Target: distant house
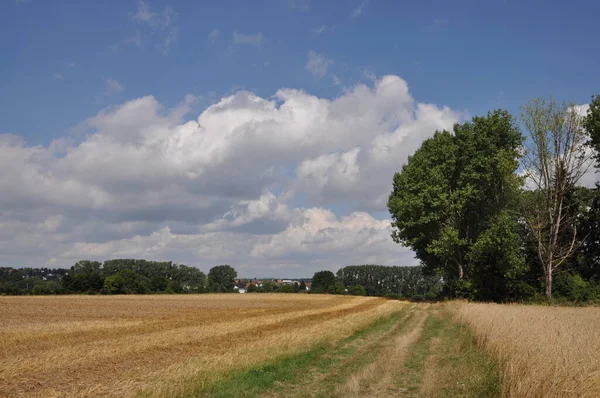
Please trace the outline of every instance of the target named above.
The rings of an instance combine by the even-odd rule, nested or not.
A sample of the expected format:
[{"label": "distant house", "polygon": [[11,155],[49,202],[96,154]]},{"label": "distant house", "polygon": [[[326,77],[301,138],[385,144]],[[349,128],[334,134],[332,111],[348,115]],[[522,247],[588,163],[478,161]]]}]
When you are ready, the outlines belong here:
[{"label": "distant house", "polygon": [[242,288],[238,288],[238,293],[246,293],[246,288],[244,287],[240,287]]},{"label": "distant house", "polygon": [[306,289],[308,292],[311,288],[312,282],[305,282]]}]

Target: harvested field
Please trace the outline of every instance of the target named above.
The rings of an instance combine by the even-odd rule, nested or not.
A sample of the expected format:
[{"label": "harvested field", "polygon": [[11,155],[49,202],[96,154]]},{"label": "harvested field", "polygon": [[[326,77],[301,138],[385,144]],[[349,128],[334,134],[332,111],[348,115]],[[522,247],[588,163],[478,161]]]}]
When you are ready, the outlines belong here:
[{"label": "harvested field", "polygon": [[579,308],[466,303],[462,304],[455,303],[450,305],[459,320],[470,326],[480,347],[487,351],[498,360],[502,374],[502,392],[504,396],[519,397],[600,397],[600,309],[596,307]]},{"label": "harvested field", "polygon": [[418,304],[379,298],[324,295],[270,294],[208,294],[202,295],[0,297],[0,397],[304,397],[308,396],[331,397],[367,396],[396,397],[600,397],[600,309],[462,303]]},{"label": "harvested field", "polygon": [[349,336],[377,320],[400,310],[408,304],[376,298],[333,296],[264,294],[258,295],[116,296],[0,297],[0,396],[58,397],[109,396],[169,396],[185,394],[191,384],[195,388],[217,380],[229,370],[271,360],[325,343],[334,343]]}]

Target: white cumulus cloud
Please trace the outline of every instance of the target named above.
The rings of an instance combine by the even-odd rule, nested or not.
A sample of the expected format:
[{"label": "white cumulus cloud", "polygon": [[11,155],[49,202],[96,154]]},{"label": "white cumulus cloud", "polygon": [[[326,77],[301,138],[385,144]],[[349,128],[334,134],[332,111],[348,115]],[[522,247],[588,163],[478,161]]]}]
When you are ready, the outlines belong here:
[{"label": "white cumulus cloud", "polygon": [[310,276],[314,271],[353,263],[414,264],[412,251],[391,242],[389,220],[382,218],[393,175],[417,147],[437,129],[451,128],[462,116],[449,108],[414,101],[404,80],[396,76],[384,76],[370,85],[359,84],[333,99],[318,97],[300,90],[283,88],[267,99],[245,91],[234,92],[193,117],[187,116],[196,98],[189,96],[173,108],[166,108],[153,96],[140,97],[102,111],[79,125],[88,134],[78,142],[61,138],[47,146],[31,146],[15,135],[0,135],[0,246],[0,263],[15,265],[69,265],[82,258],[102,260],[117,257],[137,257],[184,262],[207,270],[217,263],[230,263],[244,275]]}]

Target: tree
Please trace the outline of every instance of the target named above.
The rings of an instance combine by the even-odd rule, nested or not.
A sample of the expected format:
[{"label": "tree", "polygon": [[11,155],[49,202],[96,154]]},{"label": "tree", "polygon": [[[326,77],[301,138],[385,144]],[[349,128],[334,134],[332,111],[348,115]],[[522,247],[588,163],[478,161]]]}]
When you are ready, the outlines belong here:
[{"label": "tree", "polygon": [[315,273],[312,279],[312,284],[311,291],[315,293],[327,293],[330,287],[335,287],[335,283],[336,281],[335,276],[332,271],[324,270]]},{"label": "tree", "polygon": [[117,274],[106,277],[104,281],[104,289],[105,289],[112,294],[117,294],[122,293],[122,289],[124,282],[124,281],[120,274]]},{"label": "tree", "polygon": [[576,270],[584,279],[594,281],[600,284],[600,186],[594,190],[590,190],[594,196],[587,204],[578,219],[578,232],[581,237],[581,242],[579,253],[579,257]]},{"label": "tree", "polygon": [[532,288],[523,281],[523,277],[527,271],[527,266],[522,245],[522,238],[520,232],[520,227],[514,218],[510,214],[504,212],[491,221],[489,228],[482,233],[471,249],[470,258],[474,265],[473,284],[477,290],[473,293],[479,300],[490,301],[511,301],[533,294]]},{"label": "tree", "polygon": [[306,285],[304,281],[301,281],[299,285],[299,291],[306,291]]},{"label": "tree", "polygon": [[214,267],[210,269],[208,276],[208,280],[209,288],[211,292],[232,292],[235,285],[235,278],[237,277],[237,273],[234,268],[228,265],[220,265]]},{"label": "tree", "polygon": [[522,108],[522,121],[528,133],[523,164],[526,171],[527,185],[532,192],[532,202],[525,208],[524,215],[544,275],[545,295],[549,300],[552,296],[552,282],[555,271],[569,259],[575,250],[578,236],[576,225],[578,212],[569,207],[566,199],[590,167],[590,155],[585,146],[588,141],[583,125],[582,117],[576,112],[574,104],[558,104],[553,100],[534,99]]},{"label": "tree", "polygon": [[177,267],[177,271],[175,272],[174,279],[180,283],[183,287],[184,291],[194,293],[202,293],[206,292],[207,285],[208,283],[206,275],[203,272],[196,268],[181,264]]},{"label": "tree", "polygon": [[261,290],[264,292],[268,293],[269,292],[273,292],[277,289],[277,285],[272,281],[270,280],[266,280],[268,281],[263,282]]},{"label": "tree", "polygon": [[143,278],[140,274],[130,269],[123,269],[118,274],[122,279],[122,283],[121,287],[122,293],[129,294],[143,294],[147,292],[147,279]]},{"label": "tree", "polygon": [[279,290],[279,292],[284,293],[294,293],[294,287],[291,285],[289,285],[285,284],[287,285],[282,285]]},{"label": "tree", "polygon": [[61,280],[62,284],[65,289],[72,292],[91,293],[98,293],[103,287],[104,283],[104,279],[102,274],[101,263],[96,261],[81,260],[77,262],[73,267],[72,265],[70,272]]},{"label": "tree", "polygon": [[250,283],[247,287],[247,293],[255,293],[259,291],[259,290],[258,286],[252,283]]},{"label": "tree", "polygon": [[600,95],[592,96],[592,100],[589,106],[589,109],[587,114],[583,121],[583,126],[589,135],[589,139],[588,144],[595,152],[593,155],[596,161],[597,167],[600,167]]},{"label": "tree", "polygon": [[474,267],[478,265],[471,260],[472,247],[501,213],[516,206],[521,180],[517,175],[519,151],[523,138],[511,115],[507,111],[497,110],[484,117],[474,117],[471,122],[454,125],[453,134],[447,131],[436,132],[432,138],[424,141],[420,148],[410,157],[400,172],[394,175],[393,188],[388,201],[388,208],[392,217],[392,237],[395,242],[411,247],[425,266],[425,272],[431,276],[441,272],[450,294],[457,296],[472,295],[480,290],[473,284]]}]

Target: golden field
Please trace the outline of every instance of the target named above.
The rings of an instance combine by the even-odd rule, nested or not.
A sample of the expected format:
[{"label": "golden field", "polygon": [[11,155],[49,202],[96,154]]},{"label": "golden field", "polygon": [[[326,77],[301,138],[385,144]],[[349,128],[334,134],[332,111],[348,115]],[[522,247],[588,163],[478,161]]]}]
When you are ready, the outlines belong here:
[{"label": "golden field", "polygon": [[183,394],[190,383],[208,383],[227,370],[266,361],[315,346],[320,343],[339,341],[376,320],[403,307],[405,303],[377,298],[320,295],[242,294],[205,295],[0,297],[0,396],[62,397],[133,396],[167,396]]},{"label": "golden field", "polygon": [[458,321],[466,323],[472,329],[478,345],[498,361],[502,375],[501,387],[503,396],[512,397],[600,397],[600,308],[594,307],[578,308],[468,303],[462,304],[453,303],[449,306],[455,314]]},{"label": "golden field", "polygon": [[[300,376],[293,380],[282,379],[244,396],[292,396],[486,397],[600,397],[600,309],[466,303],[416,304],[379,298],[323,295],[273,294],[207,294],[201,295],[104,296],[53,296],[0,297],[0,397],[128,397],[211,396],[212,386],[231,377],[232,371],[248,368],[260,370],[262,366],[327,344],[325,351],[294,370]],[[216,396],[236,396],[235,386],[229,395],[214,389]]]}]

